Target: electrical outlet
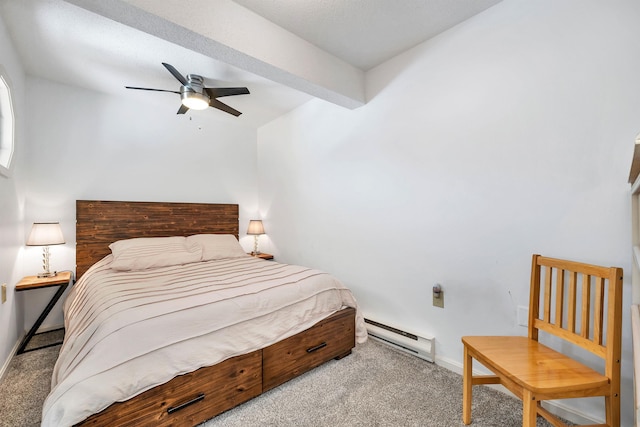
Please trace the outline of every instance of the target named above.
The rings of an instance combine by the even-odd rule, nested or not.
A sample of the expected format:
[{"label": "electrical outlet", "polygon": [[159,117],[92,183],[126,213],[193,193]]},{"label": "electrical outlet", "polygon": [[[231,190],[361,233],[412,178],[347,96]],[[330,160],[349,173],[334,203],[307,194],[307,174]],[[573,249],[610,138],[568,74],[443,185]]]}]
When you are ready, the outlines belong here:
[{"label": "electrical outlet", "polygon": [[438,296],[437,297],[435,293],[433,293],[433,306],[437,307],[444,308],[444,291],[440,291]]},{"label": "electrical outlet", "polygon": [[526,306],[517,306],[517,324],[521,326],[528,327],[529,308]]},{"label": "electrical outlet", "polygon": [[1,303],[5,303],[7,299],[7,287],[6,283],[5,283],[1,285]]}]

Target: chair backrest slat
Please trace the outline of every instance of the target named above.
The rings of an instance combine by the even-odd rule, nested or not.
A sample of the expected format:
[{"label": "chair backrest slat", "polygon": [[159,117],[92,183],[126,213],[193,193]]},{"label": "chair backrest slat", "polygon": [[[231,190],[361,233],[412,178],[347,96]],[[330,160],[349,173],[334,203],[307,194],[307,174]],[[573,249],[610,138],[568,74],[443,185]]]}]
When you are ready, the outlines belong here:
[{"label": "chair backrest slat", "polygon": [[564,296],[565,289],[564,286],[564,270],[559,269],[556,276],[556,284],[555,307],[555,315],[554,324],[559,327],[563,327]]},{"label": "chair backrest slat", "polygon": [[602,344],[603,340],[603,332],[604,311],[605,283],[603,278],[599,277],[596,280],[596,285],[595,289],[596,291],[595,300],[594,315],[593,334],[593,338],[594,342],[598,344]]},{"label": "chair backrest slat", "polygon": [[612,267],[608,268],[534,255],[532,262],[530,308],[529,337],[537,341],[540,330],[552,334],[581,347],[607,360],[607,366],[611,361],[610,357],[619,360],[620,356],[612,353],[612,344],[619,340],[622,320],[619,314],[622,298],[622,269]]},{"label": "chair backrest slat", "polygon": [[550,322],[551,304],[552,297],[551,293],[552,285],[552,271],[550,267],[545,267],[545,279],[544,302],[544,318],[545,322]]},{"label": "chair backrest slat", "polygon": [[582,279],[582,299],[581,322],[581,336],[585,338],[589,338],[590,314],[591,290],[590,282],[591,277],[587,274],[583,274]]},{"label": "chair backrest slat", "polygon": [[569,272],[570,282],[569,281],[568,311],[567,318],[568,322],[567,329],[571,332],[575,332],[576,320],[576,302],[577,276],[577,272]]}]

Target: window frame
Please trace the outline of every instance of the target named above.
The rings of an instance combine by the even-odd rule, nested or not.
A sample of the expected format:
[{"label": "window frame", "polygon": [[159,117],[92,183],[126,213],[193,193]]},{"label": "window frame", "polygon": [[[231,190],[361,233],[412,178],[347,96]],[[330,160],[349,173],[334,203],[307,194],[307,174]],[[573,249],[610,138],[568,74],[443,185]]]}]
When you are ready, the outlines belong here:
[{"label": "window frame", "polygon": [[12,86],[11,81],[5,68],[0,63],[0,176],[11,177],[11,165],[15,148],[15,112],[12,95]]}]

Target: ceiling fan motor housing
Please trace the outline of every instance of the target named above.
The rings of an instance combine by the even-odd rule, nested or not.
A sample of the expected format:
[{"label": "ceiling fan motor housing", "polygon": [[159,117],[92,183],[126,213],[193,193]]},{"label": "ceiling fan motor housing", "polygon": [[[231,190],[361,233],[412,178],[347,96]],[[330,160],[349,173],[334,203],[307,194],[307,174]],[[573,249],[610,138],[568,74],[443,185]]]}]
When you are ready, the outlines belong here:
[{"label": "ceiling fan motor housing", "polygon": [[204,93],[204,81],[202,76],[193,74],[188,74],[186,77],[188,83],[182,87],[187,90],[190,88],[194,91],[200,93]]},{"label": "ceiling fan motor housing", "polygon": [[190,108],[201,109],[208,107],[210,98],[204,91],[204,82],[202,77],[198,75],[190,74],[186,76],[187,81],[186,85],[181,86],[180,93],[182,103]]}]

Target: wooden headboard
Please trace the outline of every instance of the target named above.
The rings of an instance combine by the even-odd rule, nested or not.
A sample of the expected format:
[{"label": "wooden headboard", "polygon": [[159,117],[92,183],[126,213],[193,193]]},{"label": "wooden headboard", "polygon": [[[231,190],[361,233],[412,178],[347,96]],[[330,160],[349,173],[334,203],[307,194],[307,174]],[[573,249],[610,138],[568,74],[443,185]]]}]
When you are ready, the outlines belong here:
[{"label": "wooden headboard", "polygon": [[158,202],[133,202],[111,201],[76,200],[76,277],[80,278],[89,267],[110,253],[109,244],[118,240],[140,237],[161,237],[198,234],[232,234],[239,238],[239,205],[233,204],[182,203]]}]

